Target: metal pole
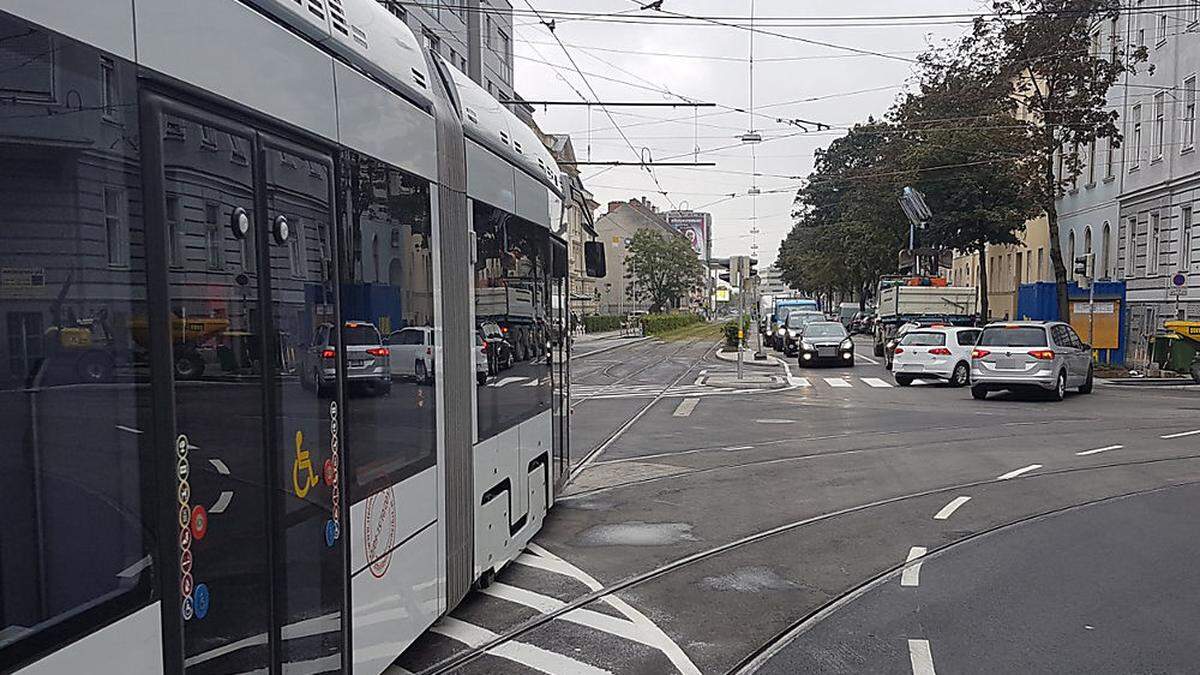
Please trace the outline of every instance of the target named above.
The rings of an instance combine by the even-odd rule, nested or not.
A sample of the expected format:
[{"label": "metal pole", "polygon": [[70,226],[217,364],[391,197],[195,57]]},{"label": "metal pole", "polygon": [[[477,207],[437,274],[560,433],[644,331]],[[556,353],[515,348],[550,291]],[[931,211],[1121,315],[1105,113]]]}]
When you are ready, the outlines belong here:
[{"label": "metal pole", "polygon": [[740,381],[743,375],[743,357],[744,327],[744,304],[745,297],[743,280],[739,277],[738,281],[739,297],[738,341],[738,362],[737,376]]},{"label": "metal pole", "polygon": [[[1089,349],[1093,349],[1094,337],[1094,279],[1089,279],[1089,316],[1088,341]],[[1092,354],[1089,354],[1089,358],[1091,358]]]}]

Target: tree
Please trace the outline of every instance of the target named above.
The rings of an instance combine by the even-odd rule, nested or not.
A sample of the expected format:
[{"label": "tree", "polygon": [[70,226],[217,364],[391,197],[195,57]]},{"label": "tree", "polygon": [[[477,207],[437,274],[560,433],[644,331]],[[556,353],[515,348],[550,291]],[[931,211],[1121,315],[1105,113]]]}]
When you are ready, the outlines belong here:
[{"label": "tree", "polygon": [[[1067,269],[1063,261],[1055,201],[1083,169],[1077,150],[1103,138],[1118,146],[1122,140],[1117,112],[1106,104],[1109,90],[1122,74],[1132,71],[1148,57],[1144,45],[1125,49],[1116,39],[1121,0],[1003,0],[993,3],[994,17],[976,21],[972,35],[984,41],[996,35],[1003,43],[1003,61],[1012,92],[1032,118],[1027,130],[1031,141],[1031,158],[1037,162],[1036,199],[1049,223],[1051,262],[1055,273],[1059,317],[1068,317]],[[1062,169],[1056,172],[1055,163],[1061,159]],[[1104,39],[1113,40],[1105,50]]]},{"label": "tree", "polygon": [[704,269],[690,243],[683,236],[643,229],[636,232],[632,238],[628,248],[629,254],[626,260],[626,277],[632,281],[628,289],[629,296],[636,301],[649,300],[651,312],[658,312],[670,308],[677,308],[684,297],[702,286],[704,275]]},{"label": "tree", "polygon": [[1003,52],[998,37],[980,32],[942,48],[932,49],[921,56],[916,92],[909,94],[891,113],[892,120],[906,131],[905,164],[912,169],[914,186],[923,192],[934,216],[923,234],[924,244],[977,253],[979,262],[980,314],[986,319],[989,315],[987,245],[1018,244],[1027,219],[1041,213],[1033,189],[1037,164],[1030,159],[1030,142],[1024,124],[1015,118],[1016,107],[1000,56]]}]

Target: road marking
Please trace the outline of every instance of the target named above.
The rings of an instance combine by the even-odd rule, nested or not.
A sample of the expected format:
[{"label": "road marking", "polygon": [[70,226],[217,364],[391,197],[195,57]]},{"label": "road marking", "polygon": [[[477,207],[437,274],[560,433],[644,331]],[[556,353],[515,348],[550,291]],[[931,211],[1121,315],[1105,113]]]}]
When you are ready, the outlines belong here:
[{"label": "road marking", "polygon": [[893,385],[879,378],[860,378],[862,381],[872,387],[879,388],[891,388]]},{"label": "road marking", "polygon": [[1025,467],[1008,472],[997,477],[996,480],[1007,480],[1038,469],[1042,468],[1043,465],[1039,464],[1032,464]]},{"label": "road marking", "polygon": [[872,358],[863,354],[856,353],[854,358],[864,360],[868,363],[874,365],[879,365],[879,362]]},{"label": "road marking", "polygon": [[[655,636],[647,633],[636,624],[631,621],[594,611],[580,608],[561,615],[560,619],[610,634],[657,649],[658,644]],[[495,582],[480,591],[484,594],[531,608],[543,613],[549,613],[564,607],[566,603],[558,599],[521,588],[501,583]]]},{"label": "road marking", "polygon": [[531,381],[520,386],[524,387],[535,387],[540,385],[541,381],[535,378],[530,380]]},{"label": "road marking", "polygon": [[1112,450],[1122,449],[1124,445],[1114,445],[1090,450],[1076,452],[1076,456],[1084,456],[1096,454]]},{"label": "road marking", "polygon": [[675,417],[686,417],[690,416],[700,401],[700,398],[687,398],[680,403],[672,415]]},{"label": "road marking", "polygon": [[[595,675],[607,674],[611,675],[609,671],[598,668],[569,657],[549,651],[533,645],[516,641],[496,645],[485,652],[548,674],[563,673],[575,673]],[[431,627],[431,631],[475,648],[496,639],[498,635],[490,630],[447,616]]]},{"label": "road marking", "polygon": [[968,496],[958,496],[948,503],[934,515],[934,520],[946,520],[959,508],[972,498]]},{"label": "road marking", "polygon": [[824,378],[824,380],[829,386],[837,388],[847,388],[852,387],[852,384],[841,378]]},{"label": "road marking", "polygon": [[936,675],[931,654],[930,646],[928,640],[918,639],[909,639],[908,644],[910,655],[910,659],[913,675]]},{"label": "road marking", "polygon": [[756,419],[755,422],[761,424],[789,424],[794,423],[794,420],[784,419]]},{"label": "road marking", "polygon": [[500,388],[512,383],[523,381],[528,378],[522,377],[505,377],[494,383],[487,385],[487,386],[495,388]]},{"label": "road marking", "polygon": [[737,446],[721,448],[722,451],[736,451],[752,449],[755,447],[751,445],[746,445],[744,446]]},{"label": "road marking", "polygon": [[138,429],[122,425],[116,425],[116,429],[130,433],[138,435],[145,433]]},{"label": "road marking", "polygon": [[810,387],[811,384],[808,378],[802,377],[794,377],[788,376],[788,384],[795,387]]},{"label": "road marking", "polygon": [[694,385],[702,385],[706,375],[707,375],[708,371],[707,369],[702,369],[698,374],[698,376],[694,382]]},{"label": "road marking", "polygon": [[1161,439],[1171,439],[1196,435],[1200,434],[1200,429],[1196,430],[1165,435],[1160,436]]},{"label": "road marking", "polygon": [[210,458],[209,461],[213,466],[217,472],[223,475],[230,475],[230,471],[228,467],[221,459],[217,458]]},{"label": "road marking", "polygon": [[905,563],[901,578],[901,586],[908,587],[915,587],[919,586],[919,578],[921,565],[922,563],[918,560],[925,555],[927,551],[926,547],[913,546],[908,553]]},{"label": "road marking", "polygon": [[212,507],[208,509],[208,514],[217,514],[222,513],[226,510],[234,495],[233,491],[222,491],[219,496],[216,502]]}]

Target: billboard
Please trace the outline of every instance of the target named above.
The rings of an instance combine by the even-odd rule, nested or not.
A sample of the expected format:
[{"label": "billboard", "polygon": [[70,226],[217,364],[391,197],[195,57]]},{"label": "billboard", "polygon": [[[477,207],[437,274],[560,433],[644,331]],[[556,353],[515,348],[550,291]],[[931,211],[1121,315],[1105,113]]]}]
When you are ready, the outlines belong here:
[{"label": "billboard", "polygon": [[707,213],[688,211],[670,211],[665,214],[668,224],[686,237],[696,252],[698,257],[703,260],[708,258],[708,244],[709,228],[711,216]]}]

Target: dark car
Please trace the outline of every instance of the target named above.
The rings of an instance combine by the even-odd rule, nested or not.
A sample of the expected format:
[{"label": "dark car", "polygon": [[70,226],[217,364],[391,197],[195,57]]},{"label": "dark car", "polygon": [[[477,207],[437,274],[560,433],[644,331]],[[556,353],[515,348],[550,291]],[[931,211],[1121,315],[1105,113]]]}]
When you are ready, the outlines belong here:
[{"label": "dark car", "polygon": [[854,344],[843,325],[836,321],[816,321],[806,325],[799,337],[798,362],[800,366],[814,365],[820,363],[854,366]]},{"label": "dark car", "polygon": [[808,324],[819,321],[825,321],[824,315],[818,311],[792,311],[787,318],[786,331],[783,337],[783,351],[788,356],[797,355],[800,335]]},{"label": "dark car", "polygon": [[489,370],[492,375],[497,375],[500,371],[511,367],[516,359],[513,343],[508,340],[499,324],[492,322],[486,322],[480,325],[479,331],[487,344],[488,362]]}]

